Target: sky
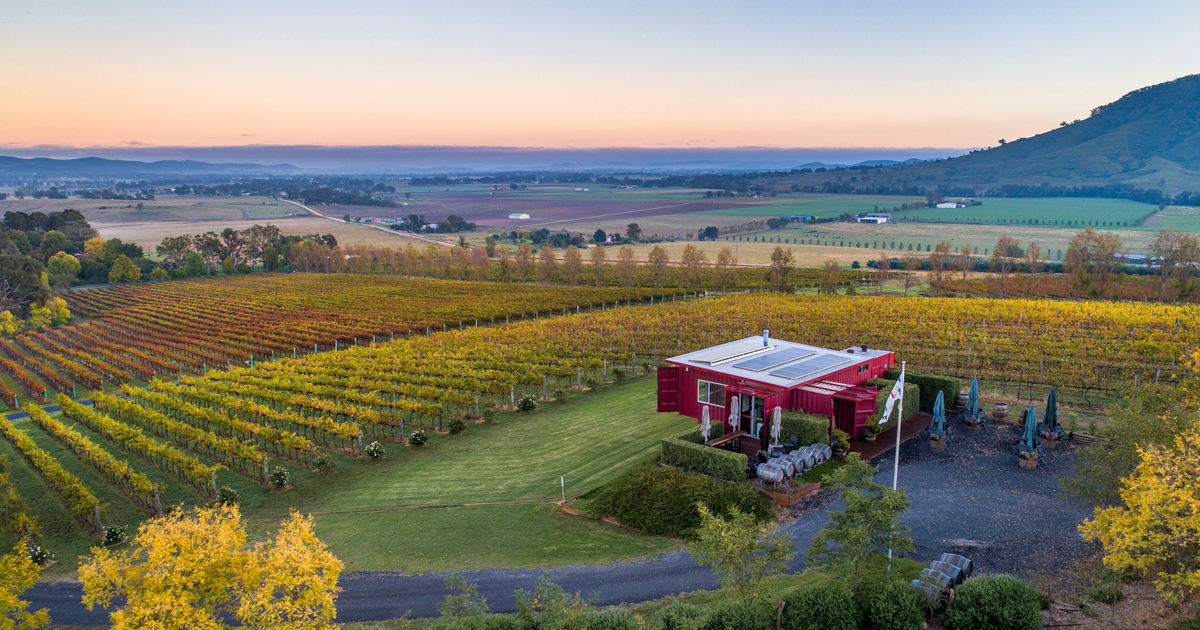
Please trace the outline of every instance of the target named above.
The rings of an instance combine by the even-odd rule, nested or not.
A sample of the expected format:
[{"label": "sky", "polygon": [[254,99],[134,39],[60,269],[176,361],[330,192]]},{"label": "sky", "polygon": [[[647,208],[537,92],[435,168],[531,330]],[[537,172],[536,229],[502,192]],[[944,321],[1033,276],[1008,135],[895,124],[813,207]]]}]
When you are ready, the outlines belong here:
[{"label": "sky", "polygon": [[980,147],[1045,131],[1133,90],[1200,71],[1200,39],[1182,25],[1200,23],[1200,2],[921,1],[789,2],[423,2],[207,0],[203,2],[4,0],[0,4],[4,35],[0,40],[0,148],[52,154],[55,147],[192,147],[252,145],[410,145],[578,148],[617,147]]}]

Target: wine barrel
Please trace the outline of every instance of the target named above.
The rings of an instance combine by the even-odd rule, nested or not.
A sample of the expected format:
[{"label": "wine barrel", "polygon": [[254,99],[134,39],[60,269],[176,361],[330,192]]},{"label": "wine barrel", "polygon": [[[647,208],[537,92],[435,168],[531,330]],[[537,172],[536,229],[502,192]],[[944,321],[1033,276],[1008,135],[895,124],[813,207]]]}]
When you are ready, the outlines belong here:
[{"label": "wine barrel", "polygon": [[969,403],[969,394],[961,394],[961,393],[957,395],[957,405],[958,409],[966,409]]},{"label": "wine barrel", "polygon": [[940,561],[935,561],[930,564],[930,569],[940,572],[950,577],[953,585],[957,586],[965,579],[960,568],[953,564]]},{"label": "wine barrel", "polygon": [[964,580],[970,577],[973,570],[973,564],[971,560],[958,554],[947,553],[943,553],[940,558],[940,562],[948,563],[959,567],[962,572],[962,577]]},{"label": "wine barrel", "polygon": [[1008,416],[1008,407],[1006,403],[995,403],[993,407],[993,419],[996,421],[1006,421]]}]

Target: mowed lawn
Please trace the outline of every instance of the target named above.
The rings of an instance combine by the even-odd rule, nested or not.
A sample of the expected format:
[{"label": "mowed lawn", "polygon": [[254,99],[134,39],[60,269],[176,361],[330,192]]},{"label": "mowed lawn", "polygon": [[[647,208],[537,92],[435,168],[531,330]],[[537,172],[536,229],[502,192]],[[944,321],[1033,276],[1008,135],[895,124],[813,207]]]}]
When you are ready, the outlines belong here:
[{"label": "mowed lawn", "polygon": [[[693,419],[655,412],[655,380],[644,377],[628,384],[605,386],[562,403],[543,403],[543,409],[529,414],[501,414],[499,423],[471,426],[463,436],[435,436],[429,445],[414,450],[390,445],[383,461],[342,460],[340,470],[329,478],[307,476],[293,491],[263,496],[256,506],[244,501],[248,515],[284,515],[291,508],[314,513],[317,533],[346,564],[347,570],[394,570],[418,572],[474,568],[511,568],[611,562],[653,555],[679,545],[679,541],[636,534],[607,524],[563,515],[554,503],[504,505],[322,514],[329,512],[401,507],[561,499],[563,491],[560,478],[564,479],[568,498],[602,485],[630,465],[655,456],[661,439],[694,423]],[[251,534],[264,535],[276,526],[277,519],[250,519]]]}]

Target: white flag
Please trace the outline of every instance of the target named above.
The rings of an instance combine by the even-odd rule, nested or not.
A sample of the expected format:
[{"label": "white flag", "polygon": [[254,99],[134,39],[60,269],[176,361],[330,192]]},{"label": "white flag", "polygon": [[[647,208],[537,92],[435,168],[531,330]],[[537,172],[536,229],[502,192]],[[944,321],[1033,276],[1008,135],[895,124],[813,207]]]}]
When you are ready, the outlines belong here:
[{"label": "white flag", "polygon": [[890,416],[897,401],[902,395],[904,384],[904,369],[903,367],[900,376],[887,399],[883,413],[878,424],[884,423]]}]

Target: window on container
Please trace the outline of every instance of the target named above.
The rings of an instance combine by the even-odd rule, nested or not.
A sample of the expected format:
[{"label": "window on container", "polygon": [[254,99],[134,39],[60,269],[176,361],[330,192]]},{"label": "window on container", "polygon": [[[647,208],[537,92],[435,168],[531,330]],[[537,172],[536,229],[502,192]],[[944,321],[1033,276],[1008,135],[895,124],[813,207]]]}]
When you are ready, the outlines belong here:
[{"label": "window on container", "polygon": [[706,404],[716,405],[723,407],[725,404],[725,392],[722,384],[700,380],[698,383],[698,402]]}]

